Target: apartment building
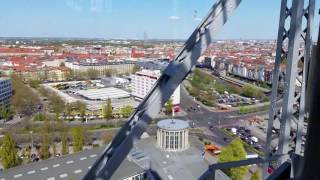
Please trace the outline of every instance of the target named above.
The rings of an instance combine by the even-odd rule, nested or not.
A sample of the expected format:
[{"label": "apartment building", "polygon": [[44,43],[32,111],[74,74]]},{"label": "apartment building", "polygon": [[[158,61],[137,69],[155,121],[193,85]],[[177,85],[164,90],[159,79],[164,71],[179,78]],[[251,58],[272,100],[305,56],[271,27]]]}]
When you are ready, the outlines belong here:
[{"label": "apartment building", "polygon": [[65,61],[65,66],[73,70],[74,71],[81,72],[85,72],[89,70],[95,70],[99,72],[101,76],[102,75],[103,75],[106,70],[113,70],[120,74],[122,74],[131,73],[135,63],[131,61],[113,61],[101,60],[91,59],[87,59],[77,60],[69,59]]},{"label": "apartment building", "polygon": [[[140,99],[140,100],[144,98],[152,88],[161,75],[161,71],[159,70],[150,70],[142,69],[144,70],[135,73],[132,78],[132,94],[136,99]],[[171,97],[175,110],[175,111],[179,111],[180,103],[180,87],[179,85],[177,89],[176,89]]]},{"label": "apartment building", "polygon": [[11,106],[10,105],[10,99],[12,95],[12,87],[11,80],[8,78],[0,78],[0,104],[2,105],[4,102],[7,107]]}]

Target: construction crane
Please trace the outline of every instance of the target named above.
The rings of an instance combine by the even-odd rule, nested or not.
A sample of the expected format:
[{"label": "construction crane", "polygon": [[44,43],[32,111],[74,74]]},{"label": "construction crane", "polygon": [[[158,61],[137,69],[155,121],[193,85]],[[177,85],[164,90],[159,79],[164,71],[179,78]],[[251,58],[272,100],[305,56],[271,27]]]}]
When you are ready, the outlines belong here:
[{"label": "construction crane", "polygon": [[[272,129],[275,121],[280,121],[280,130],[278,148],[278,152],[274,154],[268,153],[267,157],[252,158],[252,159],[235,162],[216,164],[210,166],[208,170],[200,179],[214,179],[215,170],[252,164],[266,163],[266,167],[269,162],[277,160],[280,164],[285,162],[290,159],[288,154],[290,137],[291,122],[295,122],[297,127],[295,149],[296,154],[301,155],[301,142],[303,122],[306,117],[305,106],[306,83],[307,77],[309,60],[311,56],[311,42],[312,28],[315,4],[315,0],[292,0],[292,4],[289,6],[287,0],[281,0],[281,7],[276,54],[275,65],[273,75],[272,91],[267,134],[267,151],[271,153]],[[138,140],[147,127],[156,116],[178,86],[192,71],[198,59],[204,52],[210,43],[212,43],[214,35],[220,30],[241,2],[241,0],[218,0],[210,10],[208,14],[202,21],[186,42],[180,52],[164,71],[162,75],[158,80],[153,88],[136,109],[108,146],[104,150],[84,177],[85,180],[100,179],[109,179],[126,157],[133,145],[134,141]],[[280,81],[284,82],[283,103],[280,109],[275,106],[278,99],[278,89]],[[280,76],[280,65],[285,58],[288,62],[286,67],[285,76]],[[303,68],[298,72],[298,61],[302,62]],[[296,81],[301,82],[301,87],[297,89]],[[303,42],[304,49],[302,52],[299,45]],[[306,23],[303,23],[303,18],[306,18]],[[288,28],[286,24],[290,25]],[[306,8],[303,7],[307,4]]]}]

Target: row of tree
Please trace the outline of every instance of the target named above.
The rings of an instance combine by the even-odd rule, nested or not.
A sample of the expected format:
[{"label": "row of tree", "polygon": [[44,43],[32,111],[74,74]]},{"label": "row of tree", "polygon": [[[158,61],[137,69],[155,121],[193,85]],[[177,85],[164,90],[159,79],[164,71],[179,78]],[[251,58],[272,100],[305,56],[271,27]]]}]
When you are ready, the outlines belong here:
[{"label": "row of tree", "polygon": [[[107,104],[102,107],[102,113],[104,118],[108,120],[112,119],[113,117],[114,119],[115,113],[113,110],[112,103],[110,98],[108,98],[106,103]],[[134,110],[133,106],[129,105],[127,105],[125,106],[120,108],[120,109],[117,114],[121,116],[122,117],[126,118],[130,116]]]},{"label": "row of tree", "polygon": [[17,113],[22,114],[29,115],[36,111],[37,111],[37,107],[40,103],[40,100],[38,95],[37,92],[32,89],[27,85],[24,82],[18,75],[14,74],[12,74],[10,78],[11,78],[12,82],[13,95],[11,99],[11,107],[14,107],[14,111]]},{"label": "row of tree", "polygon": [[[18,156],[18,151],[16,147],[16,144],[14,140],[10,134],[6,134],[2,140],[2,141],[0,149],[0,155],[1,161],[3,165],[6,169],[19,165],[22,163],[22,159]],[[48,128],[44,128],[42,133],[41,131],[41,138],[40,155],[42,159],[48,159],[50,156],[50,152],[49,150],[51,146],[53,150],[53,154],[56,154],[56,145],[51,137],[50,129]],[[71,129],[71,133],[73,138],[73,151],[76,152],[82,151],[85,142],[86,132],[84,128],[80,126],[77,126]],[[60,136],[62,149],[61,151],[62,155],[65,155],[69,153],[68,136],[69,130],[66,128],[61,131],[61,135]],[[28,149],[29,153],[29,159],[30,157],[30,153],[31,149]]]},{"label": "row of tree", "polygon": [[102,71],[93,69],[89,69],[86,71],[74,71],[70,69],[68,69],[68,70],[65,74],[65,78],[68,80],[84,80],[93,79],[97,79],[104,76],[107,77],[115,76],[119,74],[117,70],[113,69],[106,69]]}]

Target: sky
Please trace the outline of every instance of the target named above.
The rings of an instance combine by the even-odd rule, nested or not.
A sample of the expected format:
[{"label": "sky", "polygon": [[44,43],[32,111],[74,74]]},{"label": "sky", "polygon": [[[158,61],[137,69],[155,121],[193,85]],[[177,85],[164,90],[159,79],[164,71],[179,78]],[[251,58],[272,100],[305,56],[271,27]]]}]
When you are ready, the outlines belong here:
[{"label": "sky", "polygon": [[[186,39],[200,22],[200,21],[207,13],[216,0],[1,0],[0,13],[0,37],[70,37],[85,38],[142,39],[146,38],[151,39]],[[231,18],[215,38],[219,39],[275,39],[277,35],[280,6],[280,0],[243,0],[239,7]],[[317,16],[314,30],[319,26],[319,19]],[[316,6],[319,10],[319,1]]]}]

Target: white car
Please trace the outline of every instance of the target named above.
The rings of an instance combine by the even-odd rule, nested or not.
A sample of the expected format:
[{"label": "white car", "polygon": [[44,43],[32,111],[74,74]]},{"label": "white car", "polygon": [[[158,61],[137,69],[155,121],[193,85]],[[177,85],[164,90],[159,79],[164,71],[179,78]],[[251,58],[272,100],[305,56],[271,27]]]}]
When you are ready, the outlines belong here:
[{"label": "white car", "polygon": [[237,129],[235,128],[231,128],[231,132],[234,134],[238,133],[237,132]]},{"label": "white car", "polygon": [[255,143],[257,143],[258,142],[258,138],[253,136],[252,135],[251,140]]}]

